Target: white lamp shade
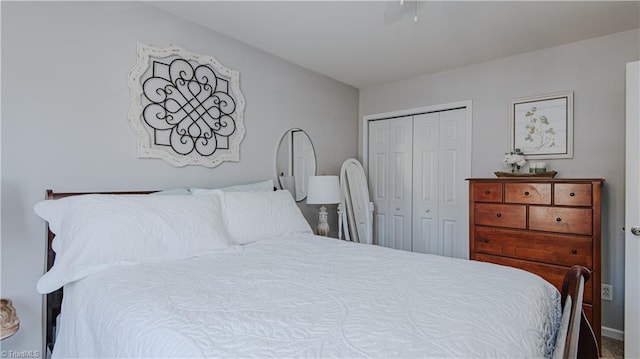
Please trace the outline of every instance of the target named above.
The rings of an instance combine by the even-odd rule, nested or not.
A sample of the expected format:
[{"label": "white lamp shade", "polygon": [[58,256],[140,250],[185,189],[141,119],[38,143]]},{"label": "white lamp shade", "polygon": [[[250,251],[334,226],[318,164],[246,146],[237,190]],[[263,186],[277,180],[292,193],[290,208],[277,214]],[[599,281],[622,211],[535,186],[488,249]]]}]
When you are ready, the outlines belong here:
[{"label": "white lamp shade", "polygon": [[308,183],[307,202],[309,204],[335,204],[341,202],[341,197],[338,176],[311,176]]}]

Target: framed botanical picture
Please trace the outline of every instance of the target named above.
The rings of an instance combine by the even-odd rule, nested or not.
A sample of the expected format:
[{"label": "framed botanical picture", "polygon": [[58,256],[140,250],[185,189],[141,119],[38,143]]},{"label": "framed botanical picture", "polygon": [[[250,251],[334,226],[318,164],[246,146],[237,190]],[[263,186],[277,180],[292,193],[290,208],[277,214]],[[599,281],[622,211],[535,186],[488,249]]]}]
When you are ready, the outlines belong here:
[{"label": "framed botanical picture", "polygon": [[520,149],[527,159],[550,159],[573,158],[573,92],[569,91],[544,95],[513,99],[510,102],[510,132],[511,150]]}]

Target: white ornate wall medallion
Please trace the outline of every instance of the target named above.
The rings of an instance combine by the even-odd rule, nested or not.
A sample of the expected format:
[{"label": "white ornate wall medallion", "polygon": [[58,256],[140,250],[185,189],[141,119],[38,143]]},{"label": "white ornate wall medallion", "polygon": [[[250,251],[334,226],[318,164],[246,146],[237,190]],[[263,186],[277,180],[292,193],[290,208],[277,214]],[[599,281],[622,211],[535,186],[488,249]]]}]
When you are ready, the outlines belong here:
[{"label": "white ornate wall medallion", "polygon": [[131,93],[131,108],[129,114],[130,124],[138,139],[138,156],[142,158],[161,158],[175,166],[183,166],[192,164],[214,167],[225,161],[239,161],[239,146],[245,135],[243,116],[245,101],[240,89],[239,72],[225,67],[212,57],[195,54],[173,45],[166,48],[160,48],[138,43],[137,52],[137,63],[129,75],[129,85]]}]

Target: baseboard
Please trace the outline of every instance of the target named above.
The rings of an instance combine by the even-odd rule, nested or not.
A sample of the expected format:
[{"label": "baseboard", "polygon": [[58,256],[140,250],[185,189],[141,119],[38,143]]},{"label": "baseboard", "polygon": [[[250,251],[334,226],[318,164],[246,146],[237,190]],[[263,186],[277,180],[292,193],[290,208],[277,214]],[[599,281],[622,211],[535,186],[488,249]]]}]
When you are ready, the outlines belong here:
[{"label": "baseboard", "polygon": [[624,331],[623,331],[616,329],[605,327],[604,326],[601,328],[602,332],[601,331],[602,336],[617,340],[623,341],[624,339]]}]

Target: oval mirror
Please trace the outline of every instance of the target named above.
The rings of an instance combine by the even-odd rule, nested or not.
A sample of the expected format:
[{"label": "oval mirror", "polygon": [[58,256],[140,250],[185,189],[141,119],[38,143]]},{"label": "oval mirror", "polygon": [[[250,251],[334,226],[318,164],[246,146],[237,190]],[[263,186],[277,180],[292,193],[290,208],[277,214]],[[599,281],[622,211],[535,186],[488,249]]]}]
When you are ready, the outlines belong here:
[{"label": "oval mirror", "polygon": [[295,128],[285,132],[279,143],[276,155],[276,176],[278,180],[279,187],[290,191],[297,202],[305,199],[307,195],[307,188],[309,177],[315,175],[316,169],[316,161],[315,152],[311,141],[307,134],[301,129]]}]

